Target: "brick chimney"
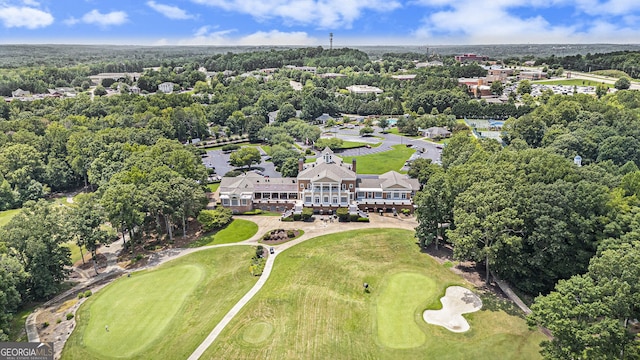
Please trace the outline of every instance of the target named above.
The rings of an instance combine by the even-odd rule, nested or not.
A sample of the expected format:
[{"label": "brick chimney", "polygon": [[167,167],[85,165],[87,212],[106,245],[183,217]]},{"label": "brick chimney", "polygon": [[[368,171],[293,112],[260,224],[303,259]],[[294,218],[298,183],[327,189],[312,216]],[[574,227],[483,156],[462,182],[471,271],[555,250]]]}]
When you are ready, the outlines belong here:
[{"label": "brick chimney", "polygon": [[352,158],[352,165],[351,170],[354,172],[356,172],[356,158],[354,158],[356,157]]},{"label": "brick chimney", "polygon": [[299,173],[303,171],[304,159],[302,158],[300,158],[298,162],[298,171]]}]

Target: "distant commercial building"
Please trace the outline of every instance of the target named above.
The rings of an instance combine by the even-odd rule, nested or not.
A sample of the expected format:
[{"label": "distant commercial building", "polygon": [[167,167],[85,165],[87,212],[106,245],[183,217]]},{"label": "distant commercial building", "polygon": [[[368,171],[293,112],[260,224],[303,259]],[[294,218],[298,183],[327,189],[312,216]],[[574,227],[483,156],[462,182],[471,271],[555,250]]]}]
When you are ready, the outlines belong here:
[{"label": "distant commercial building", "polygon": [[455,56],[455,60],[461,63],[476,62],[480,62],[487,61],[488,57],[470,53],[468,54],[459,55]]},{"label": "distant commercial building", "polygon": [[356,94],[379,94],[383,93],[383,90],[377,87],[366,85],[351,85],[353,86],[348,86],[346,89],[350,92]]},{"label": "distant commercial building", "polygon": [[518,74],[517,77],[518,80],[531,80],[533,81],[538,80],[545,79],[547,74],[545,72],[539,71],[523,71]]}]

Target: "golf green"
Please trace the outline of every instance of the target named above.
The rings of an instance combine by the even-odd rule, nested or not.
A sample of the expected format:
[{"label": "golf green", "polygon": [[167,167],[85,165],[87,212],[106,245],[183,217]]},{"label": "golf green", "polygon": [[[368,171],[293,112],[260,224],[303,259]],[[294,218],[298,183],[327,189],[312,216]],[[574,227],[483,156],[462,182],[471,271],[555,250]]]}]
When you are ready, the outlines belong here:
[{"label": "golf green", "polygon": [[[155,269],[145,270],[120,278],[91,296],[80,308],[76,314],[76,325],[64,348],[61,359],[186,359],[233,306],[257,281],[258,277],[252,276],[248,270],[255,248],[251,246],[234,246],[199,251],[168,262]],[[104,326],[109,326],[108,333]]]},{"label": "golf green", "polygon": [[376,303],[377,332],[380,343],[385,346],[398,349],[418,347],[424,343],[426,339],[425,333],[418,325],[415,320],[415,314],[420,313],[425,300],[437,292],[437,284],[431,279],[421,274],[406,272],[401,272],[389,276],[382,285],[382,289]]},{"label": "golf green", "polygon": [[[428,324],[421,317],[426,308],[436,308],[447,287],[457,285],[473,288],[465,280],[440,264],[428,255],[419,251],[413,231],[394,229],[362,229],[317,237],[280,252],[276,260],[270,277],[261,290],[239,312],[202,356],[203,359],[425,359],[452,360],[466,359],[485,360],[510,360],[541,359],[539,344],[545,337],[539,332],[529,329],[523,318],[506,313],[497,305],[485,307],[482,311],[464,315],[472,328],[464,334],[453,333],[446,329]],[[272,325],[274,331],[265,338],[267,327],[260,322]],[[363,290],[363,283],[369,284],[369,292]]]},{"label": "golf green", "polygon": [[92,304],[88,325],[85,332],[85,344],[89,350],[105,356],[122,357],[130,357],[143,351],[148,344],[152,342],[165,331],[168,324],[176,315],[187,297],[201,280],[203,272],[197,265],[184,265],[174,268],[134,275],[124,281],[120,281],[105,289],[101,296]]}]

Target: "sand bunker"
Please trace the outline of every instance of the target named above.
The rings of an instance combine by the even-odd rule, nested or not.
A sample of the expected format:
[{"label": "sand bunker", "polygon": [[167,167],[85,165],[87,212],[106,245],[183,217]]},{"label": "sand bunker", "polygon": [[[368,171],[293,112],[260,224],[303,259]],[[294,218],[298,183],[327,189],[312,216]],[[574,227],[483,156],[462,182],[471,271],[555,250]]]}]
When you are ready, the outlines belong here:
[{"label": "sand bunker", "polygon": [[470,326],[462,314],[474,312],[480,310],[482,306],[482,302],[480,298],[468,289],[458,286],[452,286],[447,288],[445,296],[440,299],[442,304],[442,309],[438,310],[426,310],[423,314],[423,318],[427,323],[442,326],[453,332],[461,333],[469,330]]}]

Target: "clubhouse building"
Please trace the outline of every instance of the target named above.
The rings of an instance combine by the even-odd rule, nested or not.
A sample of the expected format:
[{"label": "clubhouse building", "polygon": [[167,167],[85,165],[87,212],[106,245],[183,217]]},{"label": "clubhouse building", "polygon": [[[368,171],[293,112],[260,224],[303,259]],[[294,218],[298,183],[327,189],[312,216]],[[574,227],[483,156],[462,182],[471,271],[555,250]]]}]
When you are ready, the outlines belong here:
[{"label": "clubhouse building", "polygon": [[356,175],[356,159],[350,164],[346,164],[327,147],[314,163],[305,164],[303,160],[299,160],[299,172],[296,178],[270,178],[251,172],[235,177],[224,177],[219,188],[219,195],[222,206],[232,209],[235,214],[258,209],[269,211],[300,213],[304,207],[311,208],[316,212],[330,213],[338,208],[348,208],[350,213],[358,213],[364,211],[389,212],[407,209],[413,212],[413,198],[420,186],[417,179],[412,179],[395,171],[391,171],[381,175]]}]

